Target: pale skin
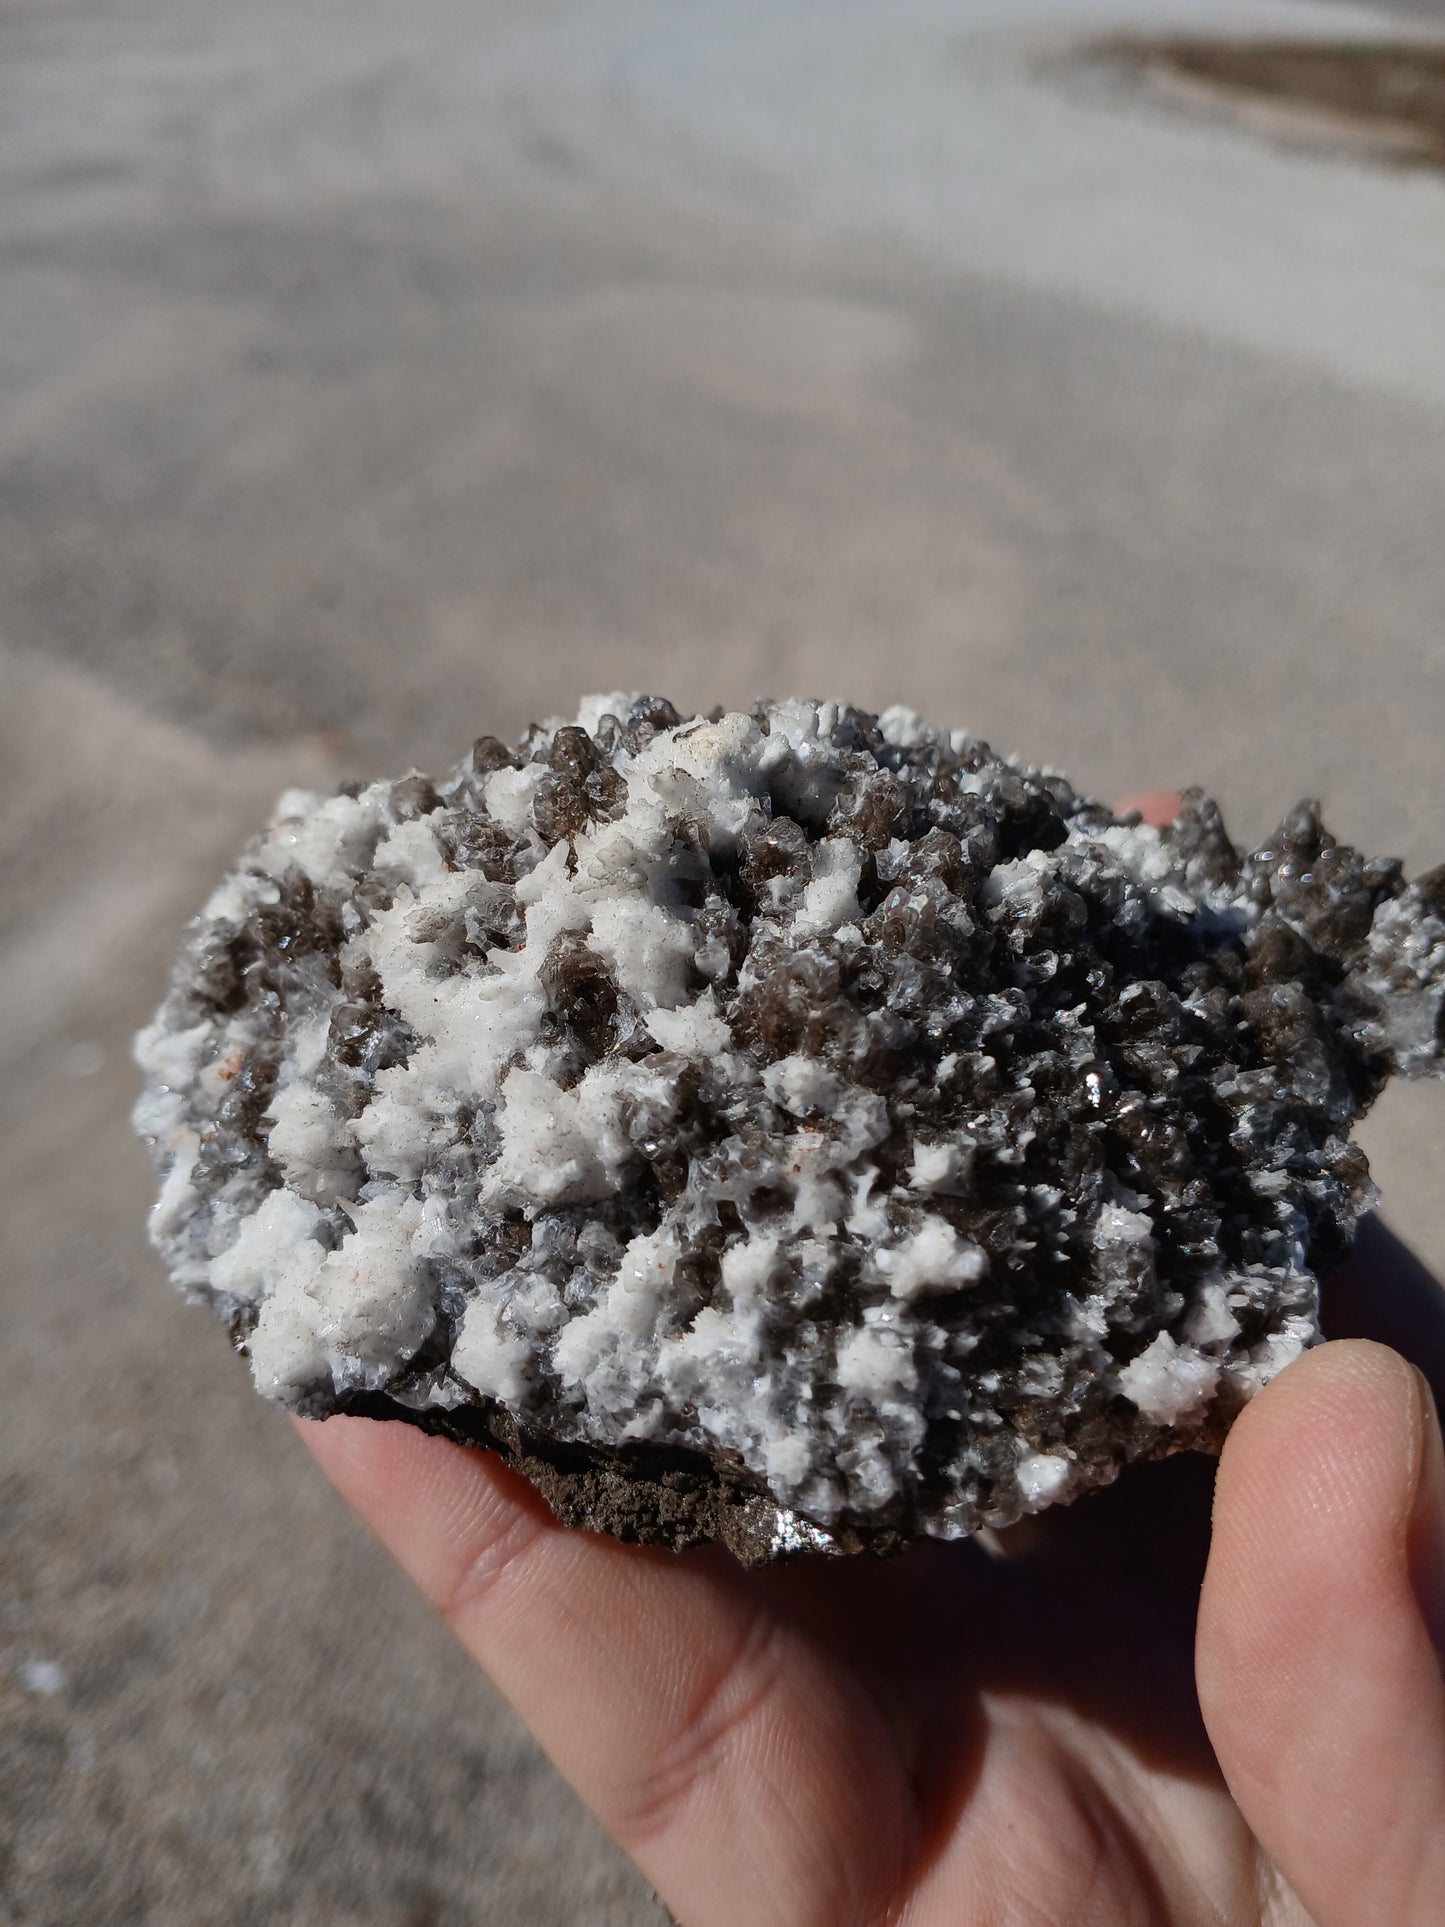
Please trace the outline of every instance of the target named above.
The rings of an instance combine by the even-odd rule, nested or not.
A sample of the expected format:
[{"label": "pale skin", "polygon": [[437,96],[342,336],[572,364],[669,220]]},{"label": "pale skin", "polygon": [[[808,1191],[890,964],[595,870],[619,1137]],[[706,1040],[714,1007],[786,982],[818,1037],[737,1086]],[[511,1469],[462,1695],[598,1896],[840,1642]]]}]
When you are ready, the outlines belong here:
[{"label": "pale skin", "polygon": [[[417,1584],[686,1927],[1140,1927],[1145,1923],[1435,1927],[1445,1918],[1445,1454],[1428,1377],[1445,1390],[1445,1295],[1388,1235],[1373,1227],[1326,1294],[1326,1329],[1343,1335],[1293,1363],[1243,1412],[1216,1464],[1194,1454],[1132,1470],[1111,1490],[1010,1529],[993,1546],[922,1544],[897,1560],[817,1560],[747,1574],[717,1549],[675,1555],[559,1528],[527,1485],[493,1458],[394,1424],[338,1419],[297,1428],[329,1476]],[[1169,820],[1174,797],[1129,798],[1153,821]]]}]

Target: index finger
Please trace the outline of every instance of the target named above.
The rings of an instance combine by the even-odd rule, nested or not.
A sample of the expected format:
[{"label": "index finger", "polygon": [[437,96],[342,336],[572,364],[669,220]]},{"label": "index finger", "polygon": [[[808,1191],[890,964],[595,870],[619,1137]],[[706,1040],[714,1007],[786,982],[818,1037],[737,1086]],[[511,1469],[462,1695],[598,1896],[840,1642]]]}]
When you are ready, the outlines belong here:
[{"label": "index finger", "polygon": [[897,1880],[911,1831],[902,1774],[886,1770],[891,1748],[882,1714],[863,1691],[838,1670],[720,1554],[683,1554],[640,1548],[557,1525],[535,1494],[494,1456],[428,1437],[403,1424],[337,1418],[297,1423],[298,1431],[328,1476],[401,1564],[528,1725],[560,1770],[664,1894],[679,1906],[704,1894],[728,1896],[720,1917],[759,1921],[850,1917],[861,1896],[876,1895],[878,1913]]}]

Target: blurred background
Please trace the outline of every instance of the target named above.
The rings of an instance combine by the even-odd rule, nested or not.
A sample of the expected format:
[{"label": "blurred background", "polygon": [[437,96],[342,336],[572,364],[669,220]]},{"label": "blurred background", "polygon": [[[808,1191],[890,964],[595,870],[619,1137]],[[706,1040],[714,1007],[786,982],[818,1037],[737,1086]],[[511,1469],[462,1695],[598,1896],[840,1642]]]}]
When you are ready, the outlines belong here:
[{"label": "blurred background", "polygon": [[[1445,858],[1445,159],[1445,0],[1374,12],[1320,1],[732,0],[0,0],[0,1103],[4,1116],[0,1373],[0,1923],[655,1923],[662,1910],[322,1484],[205,1318],[174,1297],[143,1240],[151,1177],[128,1130],[130,1036],[159,998],[181,925],[280,789],[447,765],[483,730],[507,734],[594,688],[644,687],[692,707],[792,692],[911,706],[1069,774],[1094,794],[1201,781],[1252,843],[1302,794],[1320,794],[1336,833],[1421,868]],[[1365,1131],[1391,1226],[1445,1269],[1441,1089],[1392,1089]],[[1180,53],[1175,34],[1289,42],[1268,78]]]}]

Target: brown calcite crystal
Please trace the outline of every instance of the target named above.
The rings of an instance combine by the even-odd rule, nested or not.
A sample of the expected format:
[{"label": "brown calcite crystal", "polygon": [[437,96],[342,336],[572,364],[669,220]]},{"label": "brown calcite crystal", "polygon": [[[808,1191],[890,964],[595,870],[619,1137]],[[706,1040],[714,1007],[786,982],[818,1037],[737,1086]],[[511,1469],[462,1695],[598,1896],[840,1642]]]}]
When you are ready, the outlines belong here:
[{"label": "brown calcite crystal", "polygon": [[169,995],[138,1047],[148,1082],[136,1118],[163,1176],[152,1232],[179,1285],[217,1308],[265,1395],[311,1417],[351,1411],[408,1421],[498,1450],[533,1480],[565,1521],[677,1546],[720,1537],[746,1560],[964,1535],[1111,1481],[1129,1460],[1218,1441],[1239,1406],[1317,1337],[1317,1275],[1342,1254],[1372,1187],[1349,1132],[1391,1073],[1438,1073],[1445,1044],[1445,870],[1415,881],[1336,842],[1304,803],[1262,850],[1242,855],[1198,791],[1162,831],[1079,797],[1058,774],[1010,765],[981,742],[895,709],[877,717],[831,702],[786,701],[689,718],[655,697],[607,696],[508,745],[485,736],[451,775],[282,797],[274,820],[191,926]]}]

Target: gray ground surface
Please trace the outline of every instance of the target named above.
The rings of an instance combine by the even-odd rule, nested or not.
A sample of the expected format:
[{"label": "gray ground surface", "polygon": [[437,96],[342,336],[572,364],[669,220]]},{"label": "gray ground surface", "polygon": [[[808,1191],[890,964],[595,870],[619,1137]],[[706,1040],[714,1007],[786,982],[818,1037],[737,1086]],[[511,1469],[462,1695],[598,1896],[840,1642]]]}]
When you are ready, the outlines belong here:
[{"label": "gray ground surface", "polygon": [[[0,1922],[652,1923],[657,1905],[319,1482],[203,1318],[172,1298],[142,1240],[149,1176],[126,1131],[129,1035],[156,999],[180,923],[280,785],[427,766],[595,686],[650,685],[692,704],[792,689],[899,699],[1065,769],[1098,792],[1200,779],[1251,838],[1302,792],[1321,792],[1337,830],[1420,865],[1445,857],[1445,367],[1445,181],[1292,150],[1163,106],[1059,58],[1072,38],[1147,16],[1369,33],[1381,18],[1334,6],[632,5],[149,0],[107,7],[0,0],[0,1108],[4,1118],[0,1373]],[[1391,1223],[1445,1264],[1439,1089],[1393,1092],[1367,1131]]]}]

